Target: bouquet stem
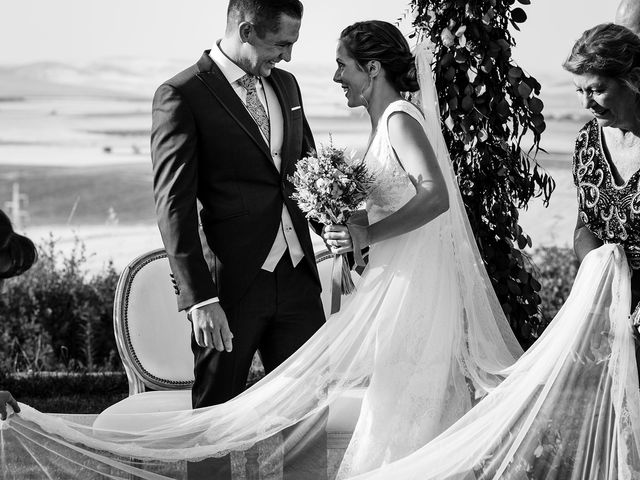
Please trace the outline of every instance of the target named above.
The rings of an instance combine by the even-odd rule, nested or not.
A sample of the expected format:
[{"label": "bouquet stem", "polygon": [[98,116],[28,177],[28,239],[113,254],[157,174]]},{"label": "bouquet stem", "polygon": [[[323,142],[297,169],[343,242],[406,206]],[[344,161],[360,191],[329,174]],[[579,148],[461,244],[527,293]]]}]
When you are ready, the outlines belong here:
[{"label": "bouquet stem", "polygon": [[335,255],[333,259],[331,295],[331,314],[336,313],[340,308],[342,294],[349,294],[356,290],[352,279],[348,259],[346,254],[341,254],[339,255]]},{"label": "bouquet stem", "polygon": [[341,288],[342,294],[352,294],[355,290],[355,285],[352,278],[348,260],[347,254],[341,254],[342,258],[342,277]]}]

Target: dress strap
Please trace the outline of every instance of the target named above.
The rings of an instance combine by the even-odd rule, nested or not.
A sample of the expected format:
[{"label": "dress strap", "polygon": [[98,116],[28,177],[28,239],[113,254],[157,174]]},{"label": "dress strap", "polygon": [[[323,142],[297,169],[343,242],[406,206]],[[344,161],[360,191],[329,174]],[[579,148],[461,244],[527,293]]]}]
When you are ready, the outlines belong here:
[{"label": "dress strap", "polygon": [[394,102],[393,102],[388,106],[383,115],[380,122],[384,125],[385,130],[387,129],[389,117],[394,113],[399,112],[407,113],[409,115],[417,121],[424,126],[425,122],[425,118],[424,115],[418,106],[412,103],[405,100],[399,100]]}]

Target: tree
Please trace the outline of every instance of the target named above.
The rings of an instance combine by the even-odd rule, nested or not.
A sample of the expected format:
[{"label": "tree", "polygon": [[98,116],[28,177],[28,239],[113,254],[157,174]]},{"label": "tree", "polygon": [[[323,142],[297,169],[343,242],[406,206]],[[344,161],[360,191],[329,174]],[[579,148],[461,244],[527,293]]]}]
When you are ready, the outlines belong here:
[{"label": "tree", "polygon": [[[511,50],[515,43],[509,31],[510,26],[519,31],[519,25],[526,20],[526,12],[511,0],[412,0],[410,4],[415,17],[413,37],[430,40],[434,46],[433,67],[443,125],[443,131],[457,175],[461,192],[476,239],[497,295],[516,335],[525,348],[534,341],[545,326],[539,313],[540,285],[527,268],[527,259],[520,250],[532,244],[518,223],[518,208],[524,208],[533,197],[541,196],[546,205],[555,186],[554,181],[535,160],[541,136],[546,127],[543,114],[543,102],[538,98],[541,86],[537,80],[515,64],[511,57]],[[526,133],[531,136],[533,145],[529,151],[523,151],[521,143]],[[529,4],[531,0],[518,0],[520,4]]]}]

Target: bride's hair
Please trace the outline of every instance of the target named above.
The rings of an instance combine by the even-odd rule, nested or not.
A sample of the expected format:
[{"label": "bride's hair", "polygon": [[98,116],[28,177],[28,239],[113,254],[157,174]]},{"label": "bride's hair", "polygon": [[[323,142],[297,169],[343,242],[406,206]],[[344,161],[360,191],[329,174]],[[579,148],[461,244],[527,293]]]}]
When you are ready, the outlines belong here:
[{"label": "bride's hair", "polygon": [[354,23],[343,30],[340,36],[340,40],[351,57],[363,68],[366,62],[374,60],[380,62],[388,78],[400,92],[413,92],[419,90],[414,56],[411,51],[407,41],[397,27],[386,21],[372,20]]}]

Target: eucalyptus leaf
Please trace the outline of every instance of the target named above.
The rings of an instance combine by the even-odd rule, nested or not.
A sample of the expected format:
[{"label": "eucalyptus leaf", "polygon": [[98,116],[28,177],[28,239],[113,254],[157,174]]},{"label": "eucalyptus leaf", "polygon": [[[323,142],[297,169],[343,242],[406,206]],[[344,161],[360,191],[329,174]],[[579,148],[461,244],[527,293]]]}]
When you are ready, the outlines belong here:
[{"label": "eucalyptus leaf", "polygon": [[519,67],[513,67],[509,69],[508,74],[509,77],[519,79],[522,77],[523,73],[522,69]]},{"label": "eucalyptus leaf", "polygon": [[482,65],[480,68],[484,73],[488,74],[492,71],[493,67],[493,62],[489,59],[487,59]]},{"label": "eucalyptus leaf", "polygon": [[520,96],[524,98],[528,98],[532,91],[532,90],[527,83],[523,82],[521,82],[518,87],[518,92]]},{"label": "eucalyptus leaf", "polygon": [[472,110],[474,105],[473,97],[469,96],[464,96],[461,103],[462,109],[468,112]]},{"label": "eucalyptus leaf", "polygon": [[452,82],[455,77],[456,69],[452,66],[448,68],[445,73],[444,76],[445,79],[450,82],[451,80]]},{"label": "eucalyptus leaf", "polygon": [[496,109],[496,111],[500,117],[504,117],[503,118],[508,116],[510,112],[510,107],[508,103],[505,99],[503,99],[497,104]]},{"label": "eucalyptus leaf", "polygon": [[454,57],[453,53],[449,52],[447,52],[440,60],[440,65],[444,67],[449,65],[454,61]]},{"label": "eucalyptus leaf", "polygon": [[454,56],[456,62],[459,63],[464,63],[469,60],[468,59],[468,55],[466,51],[464,50],[457,50]]},{"label": "eucalyptus leaf", "polygon": [[526,21],[527,17],[526,13],[525,12],[522,8],[518,7],[515,7],[511,12],[511,17],[513,21],[514,22],[518,23],[522,23]]},{"label": "eucalyptus leaf", "polygon": [[533,114],[540,114],[542,111],[544,106],[543,101],[536,97],[534,97],[529,100],[529,108]]}]

